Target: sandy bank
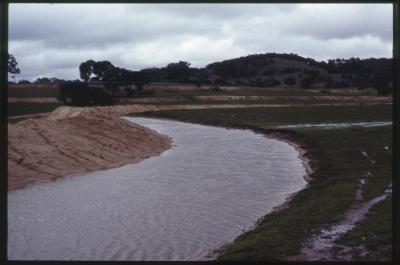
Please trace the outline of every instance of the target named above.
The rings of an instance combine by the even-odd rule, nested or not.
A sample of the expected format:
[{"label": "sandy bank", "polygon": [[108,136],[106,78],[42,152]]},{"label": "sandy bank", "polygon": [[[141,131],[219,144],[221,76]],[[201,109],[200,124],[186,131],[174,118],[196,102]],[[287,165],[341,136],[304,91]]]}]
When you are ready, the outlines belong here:
[{"label": "sandy bank", "polygon": [[48,117],[24,120],[16,124],[8,124],[8,186],[9,190],[20,188],[32,183],[45,182],[66,176],[80,174],[91,171],[116,167],[129,163],[133,163],[160,153],[171,146],[171,139],[152,130],[127,121],[100,109],[85,111],[81,108],[70,108],[64,107],[57,110]]}]

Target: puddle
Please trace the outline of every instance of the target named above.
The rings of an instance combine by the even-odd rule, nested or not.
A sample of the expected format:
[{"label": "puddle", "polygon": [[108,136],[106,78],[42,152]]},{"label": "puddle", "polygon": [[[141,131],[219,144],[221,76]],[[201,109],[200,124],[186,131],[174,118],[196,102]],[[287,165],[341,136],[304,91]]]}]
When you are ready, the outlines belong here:
[{"label": "puddle", "polygon": [[[340,236],[353,229],[357,223],[363,220],[371,207],[384,200],[391,192],[391,185],[389,185],[382,195],[379,196],[366,202],[356,202],[344,215],[344,219],[340,222],[326,229],[322,229],[320,233],[312,237],[306,247],[301,250],[299,255],[290,258],[290,260],[295,260],[318,261],[322,260],[329,261],[350,261],[352,257],[349,253],[352,251],[349,247],[336,244],[335,242]],[[340,256],[333,256],[333,248],[340,247],[343,249],[338,255]]]},{"label": "puddle", "polygon": [[172,137],[175,145],[158,156],[118,168],[94,172],[78,177],[72,177],[49,183],[35,185],[8,193],[8,259],[13,260],[203,260],[210,251],[230,241],[253,226],[257,220],[284,202],[289,195],[305,187],[306,183],[303,178],[305,170],[296,150],[288,144],[274,139],[267,139],[262,135],[246,130],[227,129],[165,120],[142,118],[126,118]]},{"label": "puddle", "polygon": [[329,123],[309,124],[299,124],[291,125],[277,126],[271,127],[269,128],[279,129],[300,128],[316,128],[325,129],[346,128],[354,126],[367,127],[385,126],[392,125],[392,121],[386,122],[381,122],[375,121],[377,122],[367,122],[347,123]]}]

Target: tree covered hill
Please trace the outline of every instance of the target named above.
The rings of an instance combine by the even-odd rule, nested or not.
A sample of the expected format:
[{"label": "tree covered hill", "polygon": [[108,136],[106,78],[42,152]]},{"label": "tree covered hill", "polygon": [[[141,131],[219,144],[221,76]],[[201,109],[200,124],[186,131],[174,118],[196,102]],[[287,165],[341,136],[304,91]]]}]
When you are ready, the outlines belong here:
[{"label": "tree covered hill", "polygon": [[387,79],[389,83],[392,79],[392,60],[386,58],[374,59],[376,58],[362,59],[357,58],[343,59],[337,59],[319,62],[311,58],[305,58],[295,54],[285,54],[267,53],[247,56],[210,64],[205,67],[210,71],[209,79],[214,81],[236,85],[269,86],[274,86],[283,84],[300,86],[304,88],[313,87],[324,87],[328,88],[345,87],[362,87],[374,86],[375,78],[382,78]]},{"label": "tree covered hill", "polygon": [[148,68],[137,71],[133,71],[113,66],[109,61],[96,62],[90,59],[80,65],[80,76],[84,81],[119,82],[159,82],[194,83],[200,86],[204,84],[263,87],[272,87],[276,86],[285,87],[320,88],[338,88],[355,87],[359,88],[374,87],[383,94],[387,93],[393,78],[392,59],[384,58],[375,58],[361,59],[357,58],[343,59],[333,59],[326,62],[303,57],[295,54],[286,54],[268,53],[264,54],[256,54],[209,64],[203,68],[192,68],[189,62],[179,61],[160,68]]}]

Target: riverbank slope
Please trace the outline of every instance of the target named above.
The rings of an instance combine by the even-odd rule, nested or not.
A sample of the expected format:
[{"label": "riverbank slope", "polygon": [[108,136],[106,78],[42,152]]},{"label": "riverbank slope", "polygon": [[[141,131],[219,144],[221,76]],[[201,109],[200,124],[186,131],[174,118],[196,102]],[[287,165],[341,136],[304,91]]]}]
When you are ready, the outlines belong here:
[{"label": "riverbank slope", "polygon": [[171,139],[152,130],[130,122],[104,111],[97,110],[83,112],[80,108],[60,108],[47,117],[24,120],[15,124],[8,124],[8,189],[11,190],[24,187],[33,183],[46,182],[67,176],[81,174],[92,171],[116,167],[129,163],[133,163],[158,154],[171,147]]}]

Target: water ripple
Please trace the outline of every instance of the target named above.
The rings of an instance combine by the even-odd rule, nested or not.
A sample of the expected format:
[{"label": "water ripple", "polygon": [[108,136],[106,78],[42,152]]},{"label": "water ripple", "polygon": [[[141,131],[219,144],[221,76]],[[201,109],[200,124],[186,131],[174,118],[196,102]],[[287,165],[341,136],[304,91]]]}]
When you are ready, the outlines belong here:
[{"label": "water ripple", "polygon": [[165,120],[142,118],[126,118],[172,137],[175,146],[158,156],[118,168],[94,172],[79,177],[67,178],[50,183],[34,185],[25,189],[13,191],[8,194],[8,258],[12,260],[184,260],[202,259],[207,252],[231,240],[253,225],[262,216],[284,201],[287,196],[305,187],[304,177],[305,171],[295,149],[286,143],[265,137],[247,130],[234,130]]}]

